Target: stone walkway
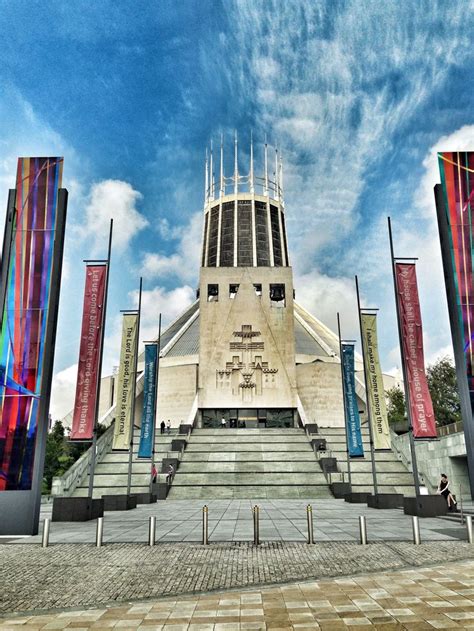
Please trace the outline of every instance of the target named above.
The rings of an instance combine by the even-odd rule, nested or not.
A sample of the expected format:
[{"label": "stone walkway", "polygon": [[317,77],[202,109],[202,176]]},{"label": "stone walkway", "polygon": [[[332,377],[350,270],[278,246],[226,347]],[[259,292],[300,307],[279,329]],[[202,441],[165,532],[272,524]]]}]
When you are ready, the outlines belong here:
[{"label": "stone walkway", "polygon": [[373,543],[367,546],[344,542],[332,542],[315,544],[273,542],[257,546],[247,543],[217,543],[206,546],[189,543],[162,544],[152,547],[142,544],[108,544],[101,548],[88,544],[71,544],[55,545],[44,549],[37,545],[15,545],[5,544],[0,546],[0,612],[22,612],[74,607],[96,606],[127,601],[204,592],[233,588],[243,589],[257,586],[307,580],[400,569],[412,566],[421,567],[450,560],[474,559],[474,547],[466,542],[430,542],[419,546],[403,542]]},{"label": "stone walkway", "polygon": [[[369,541],[412,541],[411,518],[400,510],[378,510],[369,508],[364,504],[350,504],[341,500],[331,499],[325,500],[215,500],[207,502],[209,510],[209,541],[253,541],[252,505],[258,504],[260,508],[260,536],[262,541],[305,541],[307,536],[306,506],[312,504],[315,537],[317,541],[359,541],[358,515],[366,516]],[[107,512],[104,518],[104,542],[146,542],[148,538],[148,522],[151,515],[156,516],[156,540],[160,542],[200,542],[202,537],[202,508],[205,502],[200,500],[168,500],[150,505],[141,505],[132,511]],[[447,518],[420,519],[421,541],[452,540],[466,540],[466,528],[460,524],[459,515]],[[51,543],[94,543],[96,522],[77,523],[52,522],[50,539]],[[41,536],[9,540],[19,543],[39,543]],[[43,506],[41,519],[51,516],[51,506]]]},{"label": "stone walkway", "polygon": [[0,629],[15,631],[19,629],[107,629],[163,631],[213,631],[266,630],[317,629],[332,631],[343,629],[363,630],[430,629],[474,629],[474,561],[465,561],[432,567],[370,574],[336,579],[296,583],[260,589],[218,592],[193,597],[152,600],[100,608],[11,617],[0,620]]}]

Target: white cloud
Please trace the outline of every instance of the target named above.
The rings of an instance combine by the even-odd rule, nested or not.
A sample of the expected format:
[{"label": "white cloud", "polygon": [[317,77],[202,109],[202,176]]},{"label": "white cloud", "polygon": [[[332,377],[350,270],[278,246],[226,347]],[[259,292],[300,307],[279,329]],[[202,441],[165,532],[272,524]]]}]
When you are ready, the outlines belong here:
[{"label": "white cloud", "polygon": [[78,367],[77,363],[61,371],[54,375],[52,385],[50,410],[53,420],[60,420],[73,409]]},{"label": "white cloud", "polygon": [[92,251],[96,254],[104,249],[104,256],[109,233],[110,219],[114,219],[113,232],[113,249],[119,256],[138,232],[148,225],[148,220],[136,209],[136,204],[142,197],[141,193],[135,190],[129,183],[118,180],[104,180],[92,185],[86,210],[86,220],[81,232],[83,237],[92,239]]},{"label": "white cloud", "polygon": [[193,213],[187,225],[179,228],[179,241],[174,252],[168,256],[162,255],[158,253],[145,253],[142,259],[140,272],[143,277],[150,280],[157,279],[161,280],[172,277],[186,283],[195,283],[197,279],[200,262],[202,235],[203,212]]}]

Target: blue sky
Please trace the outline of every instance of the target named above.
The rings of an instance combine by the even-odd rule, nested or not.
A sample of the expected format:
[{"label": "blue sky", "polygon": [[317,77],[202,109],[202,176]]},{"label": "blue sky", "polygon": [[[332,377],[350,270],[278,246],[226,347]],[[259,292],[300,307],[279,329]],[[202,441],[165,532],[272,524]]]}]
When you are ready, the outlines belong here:
[{"label": "blue sky", "polygon": [[229,0],[112,2],[0,0],[0,27],[4,36],[0,53],[0,193],[6,204],[6,190],[14,184],[17,155],[65,155],[64,184],[71,192],[53,393],[53,412],[56,417],[69,406],[75,381],[84,275],[81,259],[105,254],[107,225],[112,213],[116,222],[104,364],[109,371],[117,362],[120,328],[119,309],[133,306],[140,273],[145,283],[143,340],[156,332],[159,309],[169,322],[192,300],[197,281],[202,215],[204,152],[210,138],[224,132],[228,149],[227,171],[231,168],[230,150],[234,128],[240,133],[242,171],[246,171],[250,132],[258,144],[266,135],[283,150],[288,234],[298,300],[332,327],[337,309],[341,312],[345,336],[354,336],[357,328],[353,276],[358,272],[365,305],[380,306],[381,359],[386,371],[399,365],[386,225],[387,213],[393,217],[397,254],[419,256],[419,280],[428,360],[449,352],[450,342],[431,188],[437,180],[435,150],[474,149],[473,78],[473,11],[469,2],[416,2]]}]

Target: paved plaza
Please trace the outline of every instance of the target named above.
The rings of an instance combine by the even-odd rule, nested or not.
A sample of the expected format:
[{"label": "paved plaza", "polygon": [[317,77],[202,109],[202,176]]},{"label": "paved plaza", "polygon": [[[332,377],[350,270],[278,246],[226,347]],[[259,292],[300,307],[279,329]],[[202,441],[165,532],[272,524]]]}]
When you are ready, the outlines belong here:
[{"label": "paved plaza", "polygon": [[0,620],[0,629],[15,631],[19,629],[107,629],[163,631],[200,631],[265,630],[318,629],[332,631],[343,629],[372,630],[474,628],[474,560],[407,570],[381,572],[329,580],[299,582],[266,588],[214,592],[190,597],[153,599],[87,609],[47,612],[37,615],[8,616]]},{"label": "paved plaza", "polygon": [[[364,504],[350,504],[337,499],[318,500],[214,500],[207,502],[200,500],[168,500],[149,505],[141,505],[132,511],[107,512],[104,518],[104,542],[148,542],[148,524],[150,515],[156,516],[156,541],[161,542],[200,542],[202,538],[202,510],[204,503],[208,505],[209,525],[209,540],[214,542],[253,541],[252,505],[258,504],[260,508],[260,537],[262,541],[305,541],[307,537],[306,508],[309,502],[313,509],[314,532],[316,541],[359,541],[359,514],[366,517],[368,536],[370,541],[410,541],[412,537],[411,517],[405,515],[401,509],[391,510],[378,510],[369,508]],[[419,519],[422,541],[449,540],[464,540],[466,536],[466,527],[461,525],[459,514],[443,518],[431,518]],[[96,522],[92,521],[71,523],[53,522],[51,527],[50,543],[93,543],[95,539]],[[12,540],[19,543],[37,543],[42,538],[38,536]],[[40,518],[51,517],[51,505],[44,505]]]}]

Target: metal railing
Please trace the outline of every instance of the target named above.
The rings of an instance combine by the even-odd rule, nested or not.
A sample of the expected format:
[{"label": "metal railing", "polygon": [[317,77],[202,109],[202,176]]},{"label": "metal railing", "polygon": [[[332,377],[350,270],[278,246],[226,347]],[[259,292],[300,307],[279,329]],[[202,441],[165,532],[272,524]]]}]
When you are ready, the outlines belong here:
[{"label": "metal railing", "polygon": [[[87,475],[90,467],[90,463],[92,455],[92,447],[90,447],[68,470],[63,476],[53,478],[51,493],[52,496],[70,496]],[[105,454],[110,450],[113,439],[113,430],[114,424],[112,423],[101,437],[97,440],[96,447],[96,463],[100,462]]]},{"label": "metal railing", "polygon": [[463,431],[463,421],[458,422],[447,425],[441,426],[437,428],[438,437],[442,437],[461,432]]}]

